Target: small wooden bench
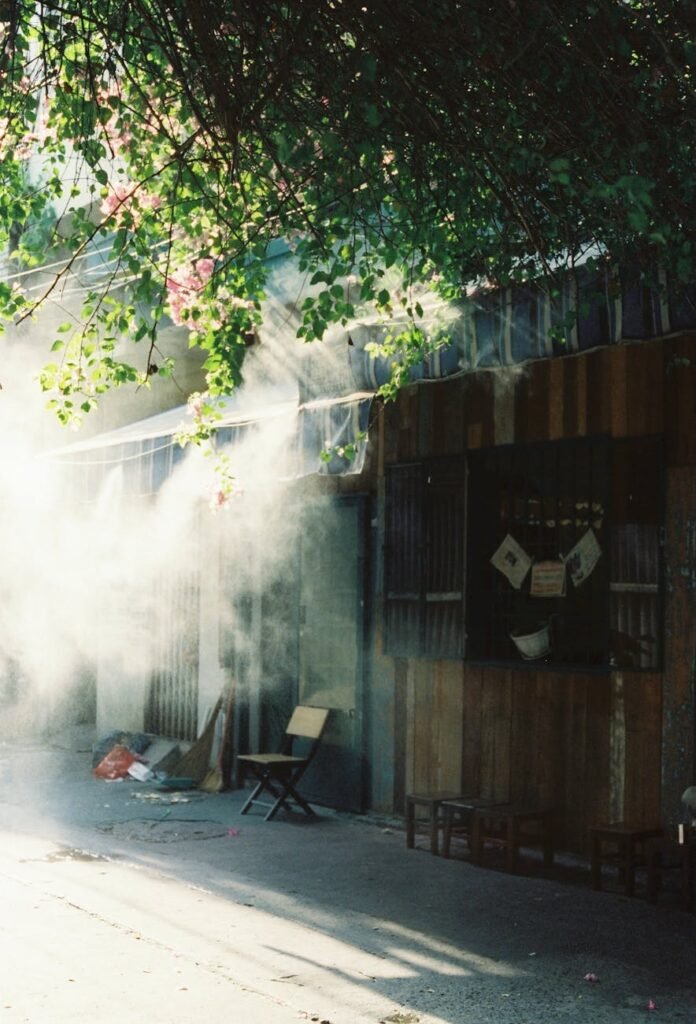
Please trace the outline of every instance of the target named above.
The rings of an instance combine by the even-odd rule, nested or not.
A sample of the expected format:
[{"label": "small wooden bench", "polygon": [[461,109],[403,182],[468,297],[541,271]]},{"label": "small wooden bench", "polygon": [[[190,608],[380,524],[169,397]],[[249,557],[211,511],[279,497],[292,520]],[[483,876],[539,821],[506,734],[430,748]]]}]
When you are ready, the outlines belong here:
[{"label": "small wooden bench", "polygon": [[694,910],[694,889],[696,885],[696,832],[687,831],[682,842],[673,836],[666,836],[650,838],[645,841],[645,856],[647,872],[647,900],[651,903],[657,903],[658,894],[661,887],[663,874],[669,871],[678,871],[681,901],[683,908],[687,910]]},{"label": "small wooden bench", "polygon": [[482,864],[484,849],[487,844],[499,847],[505,851],[507,870],[511,873],[517,872],[519,852],[522,847],[542,847],[545,868],[549,869],[553,866],[554,848],[553,821],[554,817],[552,809],[501,804],[474,811],[472,830],[472,858],[476,864]]},{"label": "small wooden bench", "polygon": [[459,836],[466,840],[470,850],[473,842],[473,824],[475,811],[496,806],[495,801],[475,796],[463,796],[456,799],[443,801],[441,806],[442,812],[442,827],[443,831],[442,854],[447,859],[450,855],[452,836]]},{"label": "small wooden bench", "polygon": [[[440,809],[444,801],[456,799],[460,794],[452,791],[436,791],[427,793],[411,793],[406,795],[405,802],[406,834],[407,848],[413,848],[415,844],[415,837],[418,826],[422,820],[425,821],[430,839],[430,849],[432,854],[438,854],[439,841],[438,836],[441,820]],[[418,807],[425,808],[425,819],[418,819],[416,812]]]},{"label": "small wooden bench", "polygon": [[616,865],[619,872],[619,879],[623,878],[624,891],[627,896],[633,896],[635,889],[635,871],[638,864],[643,862],[643,848],[646,841],[663,835],[663,828],[657,824],[650,825],[621,821],[614,821],[595,825],[590,828],[591,844],[591,876],[593,889],[602,890],[602,866],[606,864]]}]

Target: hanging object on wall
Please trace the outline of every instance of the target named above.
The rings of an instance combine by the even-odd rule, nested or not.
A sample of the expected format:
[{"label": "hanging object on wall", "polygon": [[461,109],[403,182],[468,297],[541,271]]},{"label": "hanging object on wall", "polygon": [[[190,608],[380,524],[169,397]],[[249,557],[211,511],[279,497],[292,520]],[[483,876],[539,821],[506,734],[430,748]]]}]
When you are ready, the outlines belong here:
[{"label": "hanging object on wall", "polygon": [[599,543],[593,530],[588,529],[565,558],[565,565],[574,585],[578,587],[591,575],[602,553]]},{"label": "hanging object on wall", "polygon": [[490,560],[491,564],[506,577],[514,588],[519,590],[532,564],[531,558],[511,535],[508,533]]},{"label": "hanging object on wall", "polygon": [[551,652],[551,637],[550,622],[540,623],[535,627],[526,629],[519,627],[510,633],[510,637],[524,660],[535,660],[546,657]]},{"label": "hanging object on wall", "polygon": [[563,597],[566,593],[566,564],[562,561],[542,561],[533,564],[531,574],[530,595],[534,597]]}]

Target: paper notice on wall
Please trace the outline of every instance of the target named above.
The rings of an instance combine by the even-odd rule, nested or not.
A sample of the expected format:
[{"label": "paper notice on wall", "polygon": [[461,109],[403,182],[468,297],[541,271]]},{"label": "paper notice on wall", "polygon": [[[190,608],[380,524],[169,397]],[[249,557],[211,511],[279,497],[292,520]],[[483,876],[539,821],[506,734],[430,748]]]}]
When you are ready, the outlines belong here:
[{"label": "paper notice on wall", "polygon": [[520,589],[533,561],[509,533],[502,542],[490,560],[491,564],[504,575],[515,589]]},{"label": "paper notice on wall", "polygon": [[565,596],[566,590],[566,567],[564,561],[542,561],[533,564],[531,578],[530,595],[536,597],[558,597]]},{"label": "paper notice on wall", "polygon": [[578,587],[591,575],[602,553],[599,543],[593,530],[588,529],[565,558],[565,563],[574,585]]}]

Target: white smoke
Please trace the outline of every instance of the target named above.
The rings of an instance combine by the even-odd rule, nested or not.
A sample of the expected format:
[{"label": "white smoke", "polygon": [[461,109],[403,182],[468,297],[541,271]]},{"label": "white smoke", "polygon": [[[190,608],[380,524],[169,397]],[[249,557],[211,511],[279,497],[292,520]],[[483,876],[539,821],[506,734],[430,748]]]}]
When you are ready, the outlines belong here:
[{"label": "white smoke", "polygon": [[[307,348],[295,339],[296,318],[286,316],[287,330],[267,334],[247,358],[246,381],[235,400],[256,424],[230,454],[237,487],[228,509],[216,514],[208,506],[214,466],[193,448],[154,497],[134,498],[126,492],[126,467],[119,464],[116,448],[110,469],[98,465],[111,457],[95,437],[93,452],[79,457],[101,476],[100,490],[86,503],[64,446],[75,438],[58,425],[35,381],[55,325],[65,311],[50,308],[34,325],[20,329],[7,339],[0,375],[0,566],[0,695],[5,733],[49,731],[71,720],[95,720],[97,688],[102,702],[101,725],[120,728],[139,723],[150,675],[166,652],[166,637],[188,654],[181,637],[192,633],[189,646],[198,663],[202,715],[225,679],[225,649],[232,644],[237,662],[256,658],[259,638],[250,636],[248,619],[239,613],[244,595],[260,593],[285,578],[290,588],[296,582],[299,517],[289,498],[296,457],[298,383]],[[111,395],[102,422],[113,423],[120,405],[122,419],[138,419],[139,399],[144,398],[143,416],[154,410],[148,395]],[[276,624],[269,614],[264,620],[264,645],[291,658],[286,608]],[[173,596],[171,579],[195,578],[200,610]],[[320,354],[327,363],[332,359],[328,345]]]}]

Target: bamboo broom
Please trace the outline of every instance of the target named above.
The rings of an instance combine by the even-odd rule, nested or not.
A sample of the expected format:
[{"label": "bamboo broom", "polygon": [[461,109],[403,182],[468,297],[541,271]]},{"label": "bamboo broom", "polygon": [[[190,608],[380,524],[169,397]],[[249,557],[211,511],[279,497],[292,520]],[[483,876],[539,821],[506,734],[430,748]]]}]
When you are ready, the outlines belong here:
[{"label": "bamboo broom", "polygon": [[211,752],[218,715],[222,707],[222,695],[217,701],[203,730],[189,750],[176,764],[172,770],[172,777],[188,778],[193,779],[195,783],[200,784],[204,779],[209,769]]},{"label": "bamboo broom", "polygon": [[228,751],[232,730],[232,722],[234,714],[234,701],[235,689],[234,680],[231,680],[227,697],[220,748],[217,765],[209,770],[199,785],[199,789],[212,793],[221,792],[225,787],[225,769]]}]

